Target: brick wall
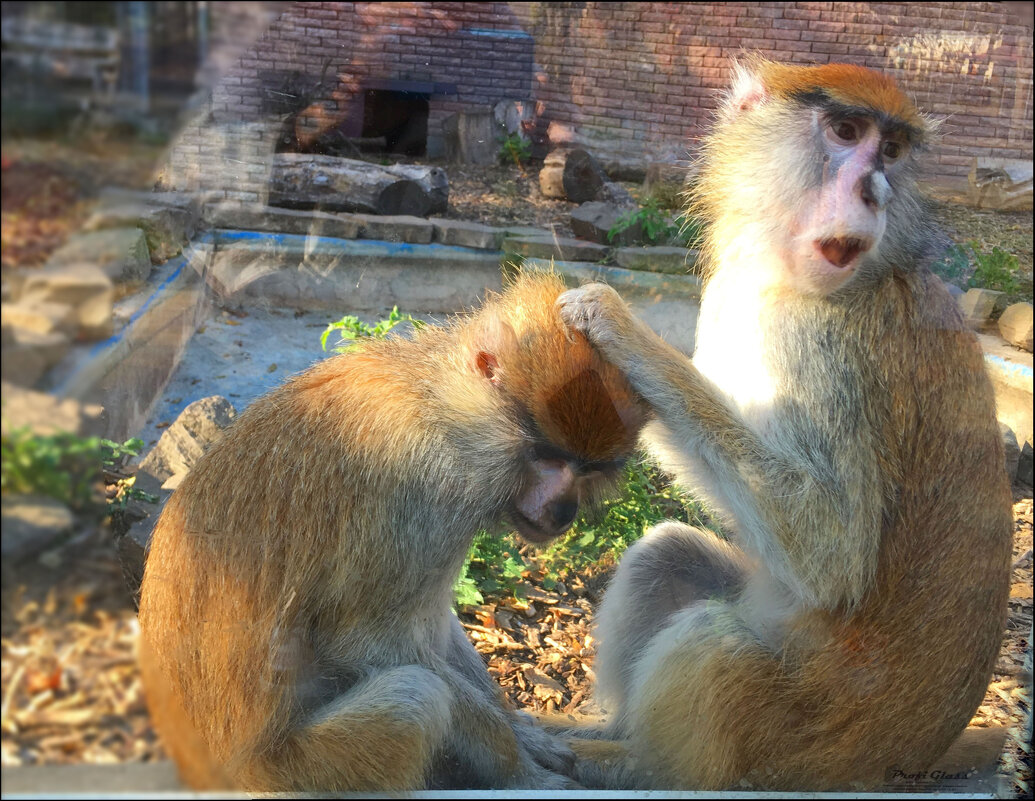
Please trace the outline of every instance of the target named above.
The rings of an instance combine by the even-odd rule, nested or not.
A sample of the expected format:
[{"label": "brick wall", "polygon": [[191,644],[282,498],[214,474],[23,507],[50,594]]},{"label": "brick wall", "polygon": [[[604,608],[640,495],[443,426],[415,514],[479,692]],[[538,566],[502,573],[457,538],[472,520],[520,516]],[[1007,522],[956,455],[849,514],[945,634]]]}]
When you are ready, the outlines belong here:
[{"label": "brick wall", "polygon": [[[1007,3],[556,3],[360,3],[304,2],[289,4],[256,43],[224,69],[213,90],[211,109],[183,134],[174,150],[166,182],[182,188],[198,188],[241,199],[261,200],[271,154],[280,140],[294,136],[300,146],[331,127],[358,136],[362,115],[364,86],[409,86],[428,91],[428,155],[441,154],[444,119],[457,111],[486,109],[501,99],[535,100],[537,133],[554,139],[575,136],[638,161],[682,159],[704,130],[728,77],[730,58],[743,49],[793,63],[853,62],[888,71],[933,117],[944,120],[941,139],[929,157],[928,172],[950,181],[966,175],[975,156],[1032,158],[1032,31]],[[265,4],[213,2],[213,42],[231,39],[245,7]],[[285,106],[278,97],[308,109],[285,131]]]}]

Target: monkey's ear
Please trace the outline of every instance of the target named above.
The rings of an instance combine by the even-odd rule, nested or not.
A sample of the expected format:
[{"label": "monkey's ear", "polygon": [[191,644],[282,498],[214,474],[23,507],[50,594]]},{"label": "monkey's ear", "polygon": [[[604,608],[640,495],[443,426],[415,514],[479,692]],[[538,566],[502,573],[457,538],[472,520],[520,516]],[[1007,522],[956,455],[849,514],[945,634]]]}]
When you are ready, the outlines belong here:
[{"label": "monkey's ear", "polygon": [[501,382],[499,362],[494,354],[484,351],[479,351],[476,356],[475,361],[475,365],[478,372],[495,386],[499,386]]},{"label": "monkey's ear", "polygon": [[734,66],[734,71],[732,85],[727,98],[726,109],[728,115],[734,117],[743,112],[753,110],[767,101],[770,93],[751,63],[737,62]]}]

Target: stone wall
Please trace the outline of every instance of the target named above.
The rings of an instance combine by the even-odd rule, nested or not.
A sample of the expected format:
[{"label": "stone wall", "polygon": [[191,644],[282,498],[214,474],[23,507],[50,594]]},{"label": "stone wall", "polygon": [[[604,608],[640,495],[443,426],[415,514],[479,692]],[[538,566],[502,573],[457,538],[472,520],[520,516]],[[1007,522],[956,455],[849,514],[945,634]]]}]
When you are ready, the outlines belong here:
[{"label": "stone wall", "polygon": [[[794,63],[854,62],[888,71],[935,118],[943,121],[940,140],[929,155],[928,171],[946,182],[964,178],[977,157],[1032,158],[1032,30],[1015,3],[842,3],[818,2],[738,3],[352,3],[304,2],[290,4],[257,41],[223,71],[214,88],[211,108],[186,130],[175,147],[164,181],[173,188],[200,189],[242,200],[262,200],[271,154],[278,145],[304,149],[329,130],[356,137],[361,133],[365,92],[372,88],[418,91],[428,98],[428,156],[443,153],[443,122],[455,112],[486,110],[499,100],[530,101],[535,114],[529,130],[542,146],[574,138],[641,162],[684,160],[707,125],[728,77],[730,58],[745,49]],[[213,2],[213,41],[231,40],[244,6],[267,4]]]}]

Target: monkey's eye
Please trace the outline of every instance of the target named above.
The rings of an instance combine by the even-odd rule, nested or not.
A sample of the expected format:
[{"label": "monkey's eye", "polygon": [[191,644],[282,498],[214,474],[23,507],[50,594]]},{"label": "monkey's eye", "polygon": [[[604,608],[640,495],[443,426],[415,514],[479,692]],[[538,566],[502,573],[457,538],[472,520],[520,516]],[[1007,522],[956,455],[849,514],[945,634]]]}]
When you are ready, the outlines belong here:
[{"label": "monkey's eye", "polygon": [[904,147],[900,142],[894,141],[886,141],[882,147],[882,155],[885,160],[890,162],[896,160],[901,157],[904,152]]},{"label": "monkey's eye", "polygon": [[853,121],[847,120],[843,120],[833,123],[832,130],[837,139],[843,142],[854,142],[858,140],[860,133],[859,128]]}]

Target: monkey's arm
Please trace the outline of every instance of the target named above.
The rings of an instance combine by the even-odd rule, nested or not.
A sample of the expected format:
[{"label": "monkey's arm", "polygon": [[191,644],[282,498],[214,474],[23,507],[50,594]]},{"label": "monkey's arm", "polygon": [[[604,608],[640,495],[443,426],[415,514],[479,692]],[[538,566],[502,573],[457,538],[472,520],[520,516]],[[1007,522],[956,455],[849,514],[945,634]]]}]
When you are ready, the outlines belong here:
[{"label": "monkey's arm", "polygon": [[[558,302],[563,320],[574,329],[585,334],[606,359],[620,368],[669,431],[678,436],[678,449],[692,453],[714,489],[735,516],[740,534],[760,556],[768,569],[808,604],[829,608],[859,601],[870,585],[876,563],[880,506],[879,493],[865,463],[851,466],[859,475],[837,475],[831,464],[789,449],[778,452],[765,444],[690,360],[659,338],[645,324],[634,317],[614,289],[597,283],[564,293]],[[824,434],[818,427],[809,433],[821,440]],[[841,582],[830,582],[829,575],[842,576]]]},{"label": "monkey's arm", "polygon": [[514,766],[507,767],[506,763],[514,758],[514,746],[517,748],[515,786],[569,788],[576,786],[557,774],[570,773],[575,757],[563,740],[550,734],[534,724],[529,716],[505,708],[501,692],[492,680],[481,657],[466,636],[459,621],[452,615],[448,661],[453,670],[451,681],[456,682],[455,692],[462,710],[459,719],[479,723],[466,733],[465,753],[473,754],[498,777],[515,771]]}]

